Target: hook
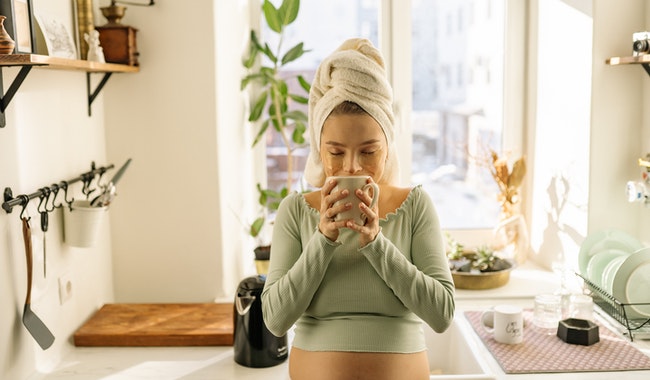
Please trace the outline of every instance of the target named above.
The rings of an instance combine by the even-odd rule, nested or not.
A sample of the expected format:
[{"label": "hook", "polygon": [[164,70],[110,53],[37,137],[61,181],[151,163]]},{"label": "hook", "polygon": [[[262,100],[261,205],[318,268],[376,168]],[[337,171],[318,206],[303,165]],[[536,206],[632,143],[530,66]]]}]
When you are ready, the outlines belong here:
[{"label": "hook", "polygon": [[109,183],[103,185],[100,183],[103,176],[106,172],[107,170],[104,166],[97,170],[99,170],[98,177],[96,182],[98,187],[103,191],[109,186],[110,180]]},{"label": "hook", "polygon": [[63,202],[60,202],[57,206],[55,203],[56,199],[61,188],[61,186],[57,184],[52,184],[50,187],[52,191],[54,194],[52,198],[52,210],[57,209],[55,208],[60,208],[63,206]]},{"label": "hook", "polygon": [[[52,191],[47,186],[39,190],[43,193],[39,196],[40,200],[36,210],[40,213],[41,229],[44,232],[46,232],[48,228],[48,215],[50,210],[47,209],[47,205],[50,195]],[[40,209],[42,205],[42,210]]]},{"label": "hook", "polygon": [[72,199],[68,200],[68,182],[66,181],[62,181],[61,184],[61,188],[65,189],[64,190],[64,200],[68,205],[71,211],[72,209],[72,203],[74,202],[74,198],[70,198]]},{"label": "hook", "polygon": [[18,196],[21,200],[21,204],[22,208],[20,215],[19,214],[20,219],[26,219],[28,223],[31,218],[29,215],[26,218],[22,215],[26,212],[27,206],[29,202],[29,198],[27,195],[23,194]]},{"label": "hook", "polygon": [[[44,205],[44,210],[49,213],[50,212],[54,211],[55,209],[54,201],[56,197],[56,193],[58,192],[58,188],[57,187],[56,192],[53,187],[48,187],[47,190],[47,194],[46,199]],[[48,203],[52,204],[52,208],[48,208]],[[51,203],[50,201],[51,198]]]},{"label": "hook", "polygon": [[48,212],[47,205],[47,201],[51,192],[51,190],[47,187],[45,187],[38,190],[42,193],[39,196],[39,203],[37,207],[37,210],[39,213]]},{"label": "hook", "polygon": [[90,189],[90,186],[94,176],[92,173],[87,173],[82,175],[82,179],[83,183],[82,192],[86,196],[87,200],[89,198],[91,193],[95,191],[95,189]]}]

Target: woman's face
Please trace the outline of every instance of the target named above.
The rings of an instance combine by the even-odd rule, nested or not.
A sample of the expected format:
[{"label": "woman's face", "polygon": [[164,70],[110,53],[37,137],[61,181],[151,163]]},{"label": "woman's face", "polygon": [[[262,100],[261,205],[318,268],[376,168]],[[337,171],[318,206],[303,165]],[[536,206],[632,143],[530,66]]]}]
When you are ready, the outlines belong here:
[{"label": "woman's face", "polygon": [[321,134],[320,153],[326,177],[336,176],[370,175],[376,183],[382,178],[387,157],[388,149],[385,136],[379,124],[368,114],[333,114],[326,119]]}]

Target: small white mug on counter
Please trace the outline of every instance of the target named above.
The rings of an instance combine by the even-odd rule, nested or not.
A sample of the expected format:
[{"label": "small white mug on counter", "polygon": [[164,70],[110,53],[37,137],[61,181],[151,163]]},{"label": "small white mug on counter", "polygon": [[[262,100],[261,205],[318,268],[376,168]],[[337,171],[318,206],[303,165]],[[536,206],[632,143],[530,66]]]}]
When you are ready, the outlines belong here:
[{"label": "small white mug on counter", "polygon": [[332,191],[332,193],[346,189],[349,191],[349,195],[345,198],[335,203],[335,204],[346,203],[352,203],[352,209],[337,214],[335,221],[351,219],[358,225],[364,225],[367,216],[359,210],[358,205],[360,201],[354,192],[358,189],[360,189],[364,192],[372,191],[372,200],[370,208],[374,207],[379,197],[379,186],[375,183],[366,183],[370,176],[335,176],[327,178],[328,181],[332,179],[336,180],[337,184]]},{"label": "small white mug on counter", "polygon": [[521,307],[510,305],[498,305],[485,311],[481,314],[481,323],[484,329],[493,335],[497,342],[508,344],[517,344],[523,342],[523,330],[524,326],[523,315],[523,311]]}]

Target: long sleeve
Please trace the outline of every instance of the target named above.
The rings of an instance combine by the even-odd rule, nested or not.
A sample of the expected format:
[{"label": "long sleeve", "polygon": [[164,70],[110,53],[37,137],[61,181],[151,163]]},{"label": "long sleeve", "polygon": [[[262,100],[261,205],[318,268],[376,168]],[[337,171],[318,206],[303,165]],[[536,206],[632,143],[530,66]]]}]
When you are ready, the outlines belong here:
[{"label": "long sleeve", "polygon": [[[442,332],[447,329],[453,318],[455,309],[454,294],[454,286],[444,249],[444,242],[436,212],[430,199],[426,193],[419,191],[419,198],[414,203],[416,212],[411,212],[412,222],[412,229],[411,252],[403,253],[386,237],[381,232],[375,240],[360,250],[371,264],[378,274],[404,305],[432,327],[433,331]],[[410,256],[412,263],[406,258]]]},{"label": "long sleeve", "polygon": [[454,288],[446,257],[438,219],[430,199],[421,187],[415,187],[398,209],[380,221],[381,232],[374,241],[362,248],[358,249],[358,233],[348,229],[342,229],[337,242],[330,241],[318,231],[319,212],[308,205],[302,194],[293,194],[283,200],[275,220],[269,271],[262,295],[262,311],[267,328],[275,335],[282,336],[295,325],[293,345],[305,350],[380,352],[418,352],[426,348],[421,331],[422,320],[441,333],[450,325],[454,312]]},{"label": "long sleeve", "polygon": [[339,243],[332,242],[317,231],[311,237],[303,248],[301,241],[301,225],[299,203],[296,195],[285,199],[280,206],[275,220],[269,271],[262,296],[263,317],[268,329],[276,336],[283,336],[305,311],[311,302],[314,294],[320,285],[335,250]]}]

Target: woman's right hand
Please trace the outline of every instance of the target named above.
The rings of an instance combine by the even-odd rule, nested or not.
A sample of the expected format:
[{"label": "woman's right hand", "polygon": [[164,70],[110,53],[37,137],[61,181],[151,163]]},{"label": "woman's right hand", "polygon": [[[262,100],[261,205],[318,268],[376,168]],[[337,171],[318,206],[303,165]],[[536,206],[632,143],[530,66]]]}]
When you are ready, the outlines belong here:
[{"label": "woman's right hand", "polygon": [[343,199],[349,195],[347,188],[340,191],[332,192],[337,183],[336,180],[332,179],[325,183],[321,189],[320,214],[319,231],[331,241],[337,241],[339,234],[339,229],[345,227],[346,220],[335,221],[335,217],[341,212],[351,209],[354,206],[350,203],[340,204],[334,204],[339,200]]}]

